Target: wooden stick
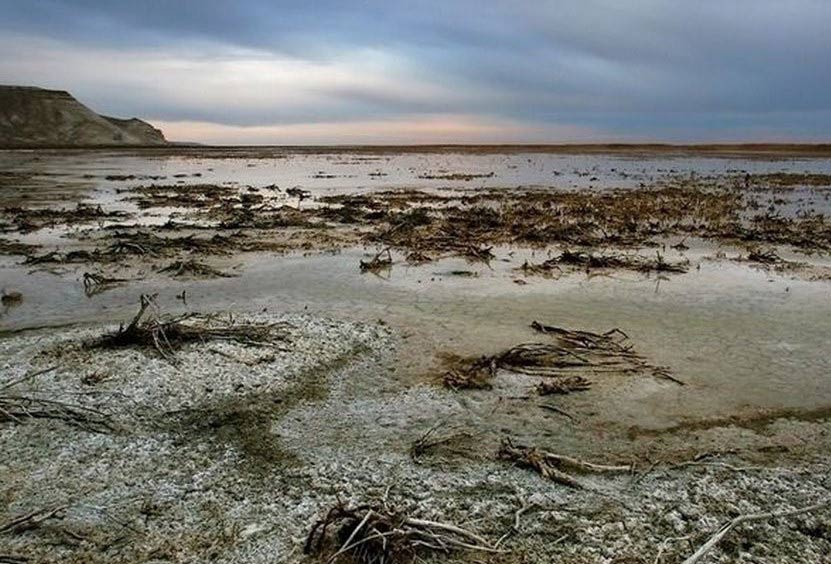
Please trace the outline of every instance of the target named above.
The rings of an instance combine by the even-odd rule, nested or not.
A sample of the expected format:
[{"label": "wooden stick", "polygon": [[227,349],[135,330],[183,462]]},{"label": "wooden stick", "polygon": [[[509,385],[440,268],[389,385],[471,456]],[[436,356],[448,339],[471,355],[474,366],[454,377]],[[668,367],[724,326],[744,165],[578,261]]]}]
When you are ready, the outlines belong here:
[{"label": "wooden stick", "polygon": [[588,472],[602,473],[607,472],[630,472],[632,469],[631,465],[625,465],[617,466],[596,464],[581,460],[565,455],[561,455],[548,452],[542,452],[546,460],[572,467],[576,469]]},{"label": "wooden stick", "polygon": [[48,373],[57,369],[59,365],[55,365],[44,369],[38,370],[32,373],[27,374],[18,379],[3,385],[0,390],[5,390],[16,385],[40,375]]},{"label": "wooden stick", "polygon": [[36,527],[42,522],[55,516],[69,506],[64,505],[59,505],[57,506],[43,508],[15,518],[0,527],[0,533],[14,533],[29,529]]},{"label": "wooden stick", "polygon": [[682,564],[694,564],[700,560],[705,554],[715,546],[733,529],[739,525],[747,522],[762,521],[774,518],[788,517],[815,511],[827,507],[831,504],[831,499],[830,499],[799,509],[753,514],[740,515],[724,525],[703,545],[691,556],[684,560]]},{"label": "wooden stick", "polygon": [[334,554],[333,556],[328,559],[328,562],[334,562],[338,556],[344,553],[351,548],[351,543],[358,533],[366,524],[373,514],[374,513],[371,509],[367,510],[366,514],[362,520],[343,544],[339,551]]}]

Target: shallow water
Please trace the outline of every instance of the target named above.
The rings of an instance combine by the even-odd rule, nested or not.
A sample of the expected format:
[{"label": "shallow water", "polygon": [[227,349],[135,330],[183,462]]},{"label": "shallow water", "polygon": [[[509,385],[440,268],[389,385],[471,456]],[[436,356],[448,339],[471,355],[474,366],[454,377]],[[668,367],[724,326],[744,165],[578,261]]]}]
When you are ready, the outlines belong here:
[{"label": "shallow water", "polygon": [[[382,319],[404,334],[397,375],[408,382],[428,379],[440,373],[435,354],[490,355],[519,343],[540,340],[528,326],[532,320],[565,327],[602,331],[617,327],[625,331],[639,350],[655,364],[670,366],[674,375],[688,384],[684,387],[651,379],[618,379],[615,392],[605,398],[599,420],[647,427],[672,425],[682,418],[714,417],[763,409],[813,409],[831,405],[831,361],[827,355],[828,337],[831,333],[831,283],[795,280],[723,261],[702,261],[700,270],[659,280],[631,273],[589,278],[580,272],[556,280],[529,278],[524,286],[514,282],[520,277],[512,270],[524,260],[502,248],[490,266],[449,259],[418,267],[394,266],[386,278],[359,272],[357,265],[363,251],[358,249],[337,254],[250,257],[236,278],[183,282],[155,277],[121,286],[88,298],[76,274],[29,273],[4,259],[0,271],[8,286],[25,289],[26,299],[20,306],[6,310],[0,324],[5,329],[98,320],[129,320],[140,293],[160,292],[160,304],[167,310],[303,311],[370,321]],[[477,273],[472,277],[449,274],[457,269]],[[578,398],[574,408],[597,410]],[[187,306],[174,297],[186,289]],[[693,253],[694,264],[702,257]]]},{"label": "shallow water", "polygon": [[[183,156],[175,154],[136,154],[132,152],[96,151],[33,152],[29,151],[0,151],[0,171],[25,173],[31,177],[0,189],[5,205],[23,197],[28,202],[73,202],[84,198],[100,201],[116,200],[115,189],[154,183],[226,183],[259,187],[275,184],[283,189],[298,186],[311,191],[314,196],[398,188],[470,190],[480,188],[527,187],[588,188],[635,187],[664,177],[695,174],[699,177],[725,174],[786,172],[831,173],[831,158],[744,159],[677,155],[673,156],[573,155],[542,153],[476,154],[464,153],[366,154],[293,152],[289,150],[251,150],[251,157],[211,157],[208,151],[202,156]],[[163,179],[140,178],[124,181],[106,180],[108,175],[163,176]],[[439,177],[453,173],[491,175],[467,180],[455,180]]]},{"label": "shallow water", "polygon": [[[686,387],[650,379],[617,381],[599,403],[595,395],[568,397],[570,409],[594,414],[601,422],[648,427],[670,426],[682,420],[779,409],[815,409],[831,405],[831,362],[827,354],[831,325],[831,283],[795,280],[727,261],[704,260],[715,249],[703,248],[686,253],[701,268],[663,280],[625,273],[591,278],[576,273],[557,280],[531,279],[519,286],[514,270],[526,255],[501,248],[490,266],[451,258],[415,268],[396,264],[386,278],[360,272],[357,266],[365,251],[357,248],[338,254],[251,255],[229,259],[223,268],[238,266],[239,277],[201,281],[178,281],[154,274],[149,264],[141,279],[87,298],[80,280],[83,270],[30,271],[12,257],[0,257],[0,287],[19,289],[26,295],[21,306],[0,310],[1,331],[82,322],[127,320],[135,310],[139,293],[160,292],[159,303],[167,310],[311,311],[329,315],[387,322],[404,334],[396,377],[407,382],[428,380],[439,374],[438,356],[444,353],[467,355],[493,354],[518,343],[539,339],[527,326],[533,320],[570,328],[604,331],[616,326],[626,332],[640,351],[656,364],[669,366]],[[106,151],[41,153],[0,152],[0,170],[33,174],[30,179],[4,188],[0,198],[7,205],[24,198],[30,203],[112,202],[122,197],[115,191],[150,180],[106,181],[106,174],[167,175],[166,182],[301,186],[316,195],[402,187],[435,189],[472,190],[483,187],[552,186],[556,188],[627,187],[673,175],[790,171],[831,173],[831,159],[751,159],[534,154],[477,155],[465,154],[289,154],[266,158],[224,158],[139,155]],[[431,174],[494,172],[493,176],[465,181],[419,178]],[[43,230],[32,237],[59,243],[62,233]],[[452,275],[458,270],[476,272],[474,277]],[[174,297],[186,290],[187,304]],[[177,179],[174,174],[201,174]],[[380,170],[388,176],[370,176]]]}]

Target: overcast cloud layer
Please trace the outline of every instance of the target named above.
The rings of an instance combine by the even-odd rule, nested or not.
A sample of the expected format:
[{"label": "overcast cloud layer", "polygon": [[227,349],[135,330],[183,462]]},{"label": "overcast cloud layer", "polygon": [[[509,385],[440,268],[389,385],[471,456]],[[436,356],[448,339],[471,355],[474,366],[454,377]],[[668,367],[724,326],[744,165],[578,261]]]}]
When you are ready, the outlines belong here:
[{"label": "overcast cloud layer", "polygon": [[163,127],[170,138],[219,143],[331,143],[644,141],[831,140],[831,0],[647,0],[479,1],[458,0],[337,2],[332,0],[295,2],[260,0],[0,0],[0,82],[66,89],[99,112],[121,116],[138,115]]}]

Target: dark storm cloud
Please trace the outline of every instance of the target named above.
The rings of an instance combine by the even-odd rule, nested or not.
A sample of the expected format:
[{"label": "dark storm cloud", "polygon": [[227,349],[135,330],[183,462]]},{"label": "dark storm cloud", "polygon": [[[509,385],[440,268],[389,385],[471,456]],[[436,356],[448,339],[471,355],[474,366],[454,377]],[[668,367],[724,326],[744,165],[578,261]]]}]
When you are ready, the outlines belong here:
[{"label": "dark storm cloud", "polygon": [[[779,131],[783,137],[825,138],[831,127],[831,33],[831,3],[826,0],[750,0],[681,2],[652,0],[591,0],[548,2],[449,1],[278,2],[263,0],[141,1],[50,0],[1,1],[0,33],[11,39],[21,55],[37,53],[25,68],[0,60],[0,81],[59,79],[109,110],[144,114],[167,120],[193,120],[236,125],[282,124],[392,118],[425,114],[454,114],[513,121],[534,127],[562,124],[584,126],[611,136],[666,139],[732,138]],[[86,56],[106,67],[98,79],[86,68],[77,79],[72,64],[81,65]],[[204,77],[216,61],[229,78],[226,92],[204,93],[207,88],[223,89],[222,77]],[[131,75],[129,93],[116,87],[114,79],[124,79],[120,70]],[[280,72],[297,81],[262,78]],[[123,55],[123,64],[109,67],[106,61]],[[176,85],[178,75],[193,88]],[[286,60],[307,65],[285,67]],[[62,51],[79,51],[75,58]]]}]

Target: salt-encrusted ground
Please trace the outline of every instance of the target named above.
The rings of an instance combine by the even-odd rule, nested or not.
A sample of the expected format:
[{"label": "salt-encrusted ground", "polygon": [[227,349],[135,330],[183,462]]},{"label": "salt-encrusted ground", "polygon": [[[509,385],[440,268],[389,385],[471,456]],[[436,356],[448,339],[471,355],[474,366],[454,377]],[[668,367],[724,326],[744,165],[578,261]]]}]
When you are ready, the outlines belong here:
[{"label": "salt-encrusted ground", "polygon": [[[494,541],[511,528],[516,510],[528,506],[517,533],[504,542],[505,554],[456,553],[442,559],[449,562],[678,562],[688,556],[726,521],[739,514],[802,507],[831,497],[828,423],[782,420],[755,430],[728,427],[688,433],[678,443],[700,445],[700,452],[720,444],[721,456],[678,467],[667,461],[682,450],[665,441],[666,461],[653,466],[644,453],[655,454],[658,442],[644,439],[597,449],[619,459],[627,450],[637,465],[633,474],[578,477],[586,487],[580,491],[544,480],[532,472],[495,459],[497,435],[527,435],[527,430],[510,428],[510,418],[502,413],[497,430],[488,425],[487,393],[459,394],[426,384],[406,388],[391,377],[397,339],[386,327],[305,316],[274,317],[263,314],[245,320],[288,323],[288,340],[271,349],[212,342],[180,350],[176,366],[141,350],[91,351],[80,345],[107,330],[101,327],[28,333],[0,340],[0,392],[47,398],[108,413],[115,430],[96,432],[60,421],[39,419],[0,423],[0,526],[31,511],[61,507],[54,517],[29,530],[0,532],[0,555],[28,558],[30,562],[302,562],[302,546],[311,524],[339,500],[352,504],[382,500],[415,516],[460,524]],[[746,525],[731,533],[707,558],[707,562],[827,562],[831,549],[831,512],[828,508],[810,514]],[[408,452],[413,440],[441,421],[441,432],[468,432],[458,441],[414,461]],[[26,375],[53,366],[58,368],[7,387]],[[510,386],[507,375],[497,385]],[[555,436],[544,447],[559,444]]]}]

